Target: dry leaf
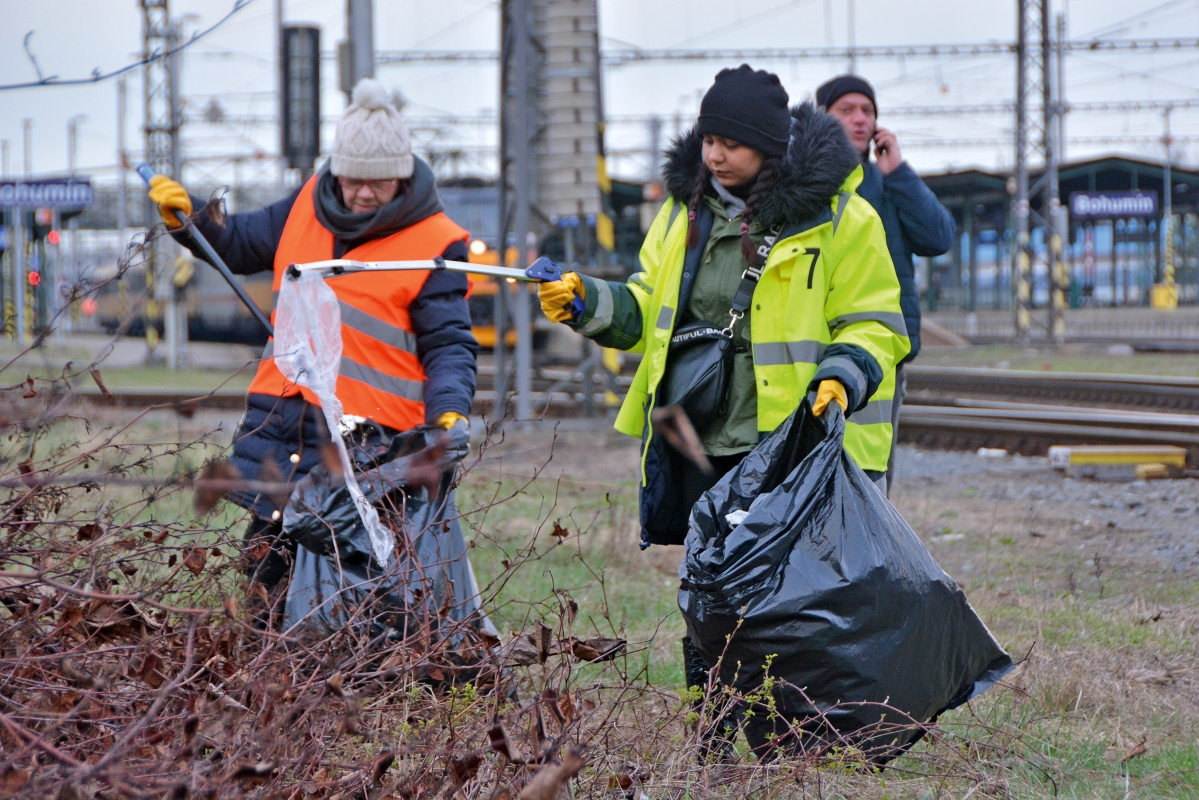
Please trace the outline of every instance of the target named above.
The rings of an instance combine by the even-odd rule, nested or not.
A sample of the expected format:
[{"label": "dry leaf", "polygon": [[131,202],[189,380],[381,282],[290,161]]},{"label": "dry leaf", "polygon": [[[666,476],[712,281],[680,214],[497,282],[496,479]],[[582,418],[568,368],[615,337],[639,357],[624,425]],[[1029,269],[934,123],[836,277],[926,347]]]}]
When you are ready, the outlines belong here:
[{"label": "dry leaf", "polygon": [[265,761],[256,763],[242,762],[235,764],[228,777],[234,780],[262,781],[272,776],[278,769],[273,762]]},{"label": "dry leaf", "polygon": [[1124,763],[1135,758],[1142,756],[1147,752],[1146,739],[1141,739],[1143,740],[1130,750],[1120,759],[1120,763]]},{"label": "dry leaf", "polygon": [[189,548],[183,559],[183,564],[193,575],[197,576],[203,571],[208,555],[207,551],[201,547]]},{"label": "dry leaf", "polygon": [[500,651],[501,662],[509,666],[526,666],[534,664],[543,664],[550,653],[552,630],[538,621],[533,629],[526,631],[515,637]]},{"label": "dry leaf", "polygon": [[100,371],[94,367],[89,370],[90,375],[106,401],[110,404],[114,402],[114,398],[102,378]]},{"label": "dry leaf", "polygon": [[572,638],[569,645],[573,655],[583,661],[590,662],[595,662],[611,660],[624,651],[627,643],[624,639],[596,638],[581,641]]},{"label": "dry leaf", "polygon": [[343,696],[343,688],[345,677],[343,672],[337,671],[325,681],[326,686],[330,693],[339,697]]},{"label": "dry leaf", "polygon": [[20,769],[9,762],[0,772],[0,798],[7,798],[16,797],[27,784],[32,774],[33,769]]},{"label": "dry leaf", "polygon": [[1164,685],[1168,685],[1173,681],[1173,677],[1169,671],[1163,671],[1144,669],[1134,669],[1128,671],[1127,678],[1134,682],[1149,684]]},{"label": "dry leaf", "polygon": [[713,467],[702,449],[698,434],[683,409],[675,404],[655,409],[651,414],[651,421],[654,431],[662,434],[670,446],[697,465],[707,475],[713,474]]},{"label": "dry leaf", "polygon": [[370,774],[370,782],[372,786],[378,785],[395,760],[395,752],[388,750],[377,756],[373,763]]},{"label": "dry leaf", "polygon": [[225,599],[223,606],[226,616],[232,620],[236,620],[239,614],[239,610],[237,600],[235,596],[231,595]]},{"label": "dry leaf", "polygon": [[491,749],[513,763],[524,763],[523,759],[517,757],[513,750],[511,742],[503,727],[497,723],[490,728],[488,733]]},{"label": "dry leaf", "polygon": [[570,691],[565,691],[558,702],[558,707],[566,724],[572,723],[576,717],[577,711]]},{"label": "dry leaf", "polygon": [[540,698],[542,703],[547,707],[558,721],[560,725],[565,725],[567,721],[562,711],[559,706],[560,699],[557,691],[551,688],[547,688],[542,693]]},{"label": "dry leaf", "polygon": [[481,755],[475,752],[471,752],[463,756],[452,758],[448,764],[447,771],[455,791],[468,781],[475,777],[478,772],[483,760]]},{"label": "dry leaf", "polygon": [[556,538],[557,538],[559,543],[563,541],[568,537],[570,533],[568,529],[560,525],[558,521],[554,521],[551,535]]},{"label": "dry leaf", "polygon": [[98,538],[103,534],[103,530],[101,526],[98,522],[93,522],[81,526],[77,531],[76,538],[80,541],[92,541]]},{"label": "dry leaf", "polygon": [[577,753],[570,751],[562,758],[561,762],[548,764],[543,767],[524,788],[519,795],[519,800],[555,800],[568,781],[577,774],[584,764],[583,759]]},{"label": "dry leaf", "polygon": [[34,387],[34,379],[29,375],[24,383],[23,398],[28,399],[36,397],[36,390]]},{"label": "dry leaf", "polygon": [[216,459],[206,463],[197,482],[195,492],[195,507],[202,513],[207,513],[212,510],[215,505],[228,494],[229,489],[204,483],[208,481],[238,481],[242,479],[242,475],[235,465],[224,459]]}]

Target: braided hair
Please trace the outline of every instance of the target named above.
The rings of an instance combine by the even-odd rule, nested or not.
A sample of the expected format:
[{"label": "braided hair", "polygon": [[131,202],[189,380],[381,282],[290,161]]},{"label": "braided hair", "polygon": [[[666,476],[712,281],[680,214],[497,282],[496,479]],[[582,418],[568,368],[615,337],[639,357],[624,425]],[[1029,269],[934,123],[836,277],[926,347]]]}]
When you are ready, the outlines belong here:
[{"label": "braided hair", "polygon": [[690,198],[687,205],[688,219],[688,228],[686,246],[688,250],[695,247],[698,242],[698,226],[695,224],[699,207],[703,201],[703,197],[708,187],[712,174],[701,157],[699,168],[693,181]]},{"label": "braided hair", "polygon": [[745,209],[742,213],[741,236],[741,253],[746,263],[753,265],[756,247],[749,235],[750,224],[754,218],[759,206],[773,191],[781,162],[780,158],[767,158],[763,162],[760,170],[746,201]]}]

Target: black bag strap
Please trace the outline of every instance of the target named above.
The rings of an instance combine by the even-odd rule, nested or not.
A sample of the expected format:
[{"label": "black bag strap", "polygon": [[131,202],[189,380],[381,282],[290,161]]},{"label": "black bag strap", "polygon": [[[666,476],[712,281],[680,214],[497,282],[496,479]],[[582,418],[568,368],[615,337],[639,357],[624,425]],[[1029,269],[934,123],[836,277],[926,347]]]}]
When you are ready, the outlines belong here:
[{"label": "black bag strap", "polygon": [[750,305],[756,285],[761,276],[770,253],[779,237],[779,229],[773,229],[767,233],[762,242],[755,251],[753,260],[743,273],[741,281],[734,295],[730,312],[730,321],[724,332],[727,336],[732,336],[733,328],[738,320],[744,316]]}]

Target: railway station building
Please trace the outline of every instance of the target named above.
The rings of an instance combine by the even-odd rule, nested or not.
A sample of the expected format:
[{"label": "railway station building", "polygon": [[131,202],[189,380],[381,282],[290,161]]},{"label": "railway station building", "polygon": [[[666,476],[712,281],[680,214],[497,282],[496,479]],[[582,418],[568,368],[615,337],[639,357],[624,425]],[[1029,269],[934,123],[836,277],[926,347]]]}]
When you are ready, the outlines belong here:
[{"label": "railway station building", "polygon": [[[1059,168],[1060,196],[1069,225],[1064,254],[1071,277],[1069,303],[1072,308],[1150,305],[1150,286],[1163,280],[1167,260],[1172,256],[1179,304],[1199,305],[1199,172],[1175,167],[1170,170],[1173,248],[1163,247],[1162,225],[1166,206],[1165,164],[1124,156],[1109,156],[1063,164]],[[1013,247],[1012,200],[1016,179],[1009,173],[971,169],[923,176],[927,185],[953,214],[958,227],[959,245],[943,257],[918,260],[918,281],[926,311],[1006,310],[1011,308]],[[1039,192],[1031,198],[1034,306],[1044,308],[1049,299],[1044,232],[1040,219],[1043,198]],[[1030,172],[1030,187],[1036,187],[1041,171]]]}]

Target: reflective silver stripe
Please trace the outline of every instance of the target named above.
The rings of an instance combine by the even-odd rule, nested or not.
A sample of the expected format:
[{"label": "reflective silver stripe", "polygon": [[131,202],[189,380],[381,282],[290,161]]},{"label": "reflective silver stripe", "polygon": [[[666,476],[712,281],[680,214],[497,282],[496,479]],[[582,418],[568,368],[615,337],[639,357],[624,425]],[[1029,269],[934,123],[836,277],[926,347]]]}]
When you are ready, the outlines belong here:
[{"label": "reflective silver stripe", "polygon": [[879,312],[861,312],[843,315],[828,321],[829,331],[833,333],[850,324],[866,321],[876,321],[883,325],[893,332],[904,337],[908,336],[905,319],[901,313],[877,311]]},{"label": "reflective silver stripe", "polygon": [[850,198],[850,193],[843,191],[839,193],[837,208],[832,223],[832,228],[834,236],[838,227],[844,211]]},{"label": "reflective silver stripe", "polygon": [[579,329],[579,333],[588,336],[593,336],[607,329],[611,325],[614,313],[614,301],[611,289],[605,280],[587,281],[588,287],[596,291],[596,307],[595,314],[589,322]]},{"label": "reflective silver stripe", "polygon": [[273,358],[274,352],[274,346],[273,337],[267,342],[261,355],[262,360]]},{"label": "reflective silver stripe", "polygon": [[660,310],[656,325],[657,329],[670,330],[673,317],[674,308],[662,306]]},{"label": "reflective silver stripe", "polygon": [[816,377],[819,377],[827,371],[833,369],[838,369],[855,382],[856,386],[855,397],[861,398],[866,394],[867,386],[866,378],[860,369],[851,359],[841,356],[835,356],[820,362],[820,366]]},{"label": "reflective silver stripe", "polygon": [[339,375],[365,383],[379,390],[408,400],[419,401],[423,399],[424,382],[399,378],[382,372],[369,366],[363,365],[343,356],[340,362]]},{"label": "reflective silver stripe", "polygon": [[677,200],[673,200],[671,210],[669,214],[668,221],[666,228],[666,232],[668,233],[680,211],[682,206]]},{"label": "reflective silver stripe", "polygon": [[271,300],[271,311],[275,310],[277,306],[279,296],[280,292],[276,290],[272,291]]},{"label": "reflective silver stripe", "polygon": [[417,352],[415,335],[365,312],[339,299],[341,323],[384,344],[400,349],[412,354]]},{"label": "reflective silver stripe", "polygon": [[766,366],[784,365],[798,363],[814,364],[818,362],[825,348],[823,343],[813,340],[798,340],[798,341],[753,343],[753,360],[755,365]]},{"label": "reflective silver stripe", "polygon": [[892,412],[893,400],[876,400],[869,402],[862,408],[852,413],[848,420],[860,425],[884,424],[890,424],[892,420]]},{"label": "reflective silver stripe", "polygon": [[651,295],[653,294],[653,289],[648,286],[640,277],[641,273],[637,273],[629,278],[628,283],[629,283],[638,287],[647,293]]}]

